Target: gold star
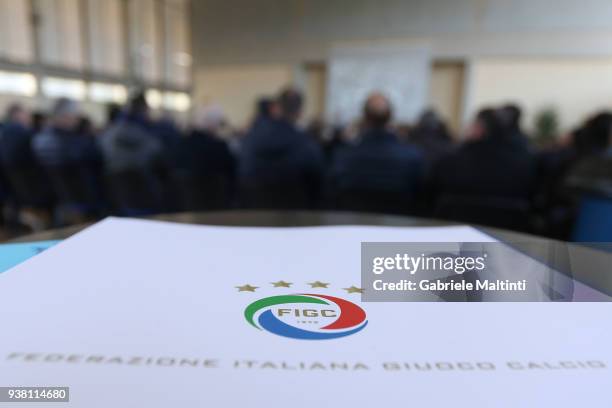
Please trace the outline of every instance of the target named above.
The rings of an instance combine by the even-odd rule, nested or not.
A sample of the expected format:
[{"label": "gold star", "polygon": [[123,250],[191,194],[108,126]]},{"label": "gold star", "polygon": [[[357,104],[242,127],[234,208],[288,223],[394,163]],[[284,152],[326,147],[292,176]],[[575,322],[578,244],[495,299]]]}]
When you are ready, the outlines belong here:
[{"label": "gold star", "polygon": [[327,288],[329,284],[330,283],[324,283],[319,281],[315,281],[307,284],[311,285],[311,288]]},{"label": "gold star", "polygon": [[348,288],[342,288],[345,290],[349,293],[363,293],[364,291],[364,289],[353,286],[352,286]]},{"label": "gold star", "polygon": [[255,292],[255,290],[259,287],[252,286],[248,284],[247,284],[240,286],[236,286],[239,292]]},{"label": "gold star", "polygon": [[283,281],[284,280],[280,280],[276,282],[271,282],[271,284],[275,287],[284,287],[289,288],[292,283]]}]

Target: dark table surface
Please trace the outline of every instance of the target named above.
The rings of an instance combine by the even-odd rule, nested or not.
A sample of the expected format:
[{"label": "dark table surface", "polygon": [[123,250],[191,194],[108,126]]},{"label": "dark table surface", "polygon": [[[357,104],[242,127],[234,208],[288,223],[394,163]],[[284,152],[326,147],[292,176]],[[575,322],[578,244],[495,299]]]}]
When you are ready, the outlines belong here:
[{"label": "dark table surface", "polygon": [[[311,211],[256,211],[234,210],[229,211],[184,213],[159,215],[147,218],[158,220],[182,223],[225,226],[255,226],[280,227],[338,225],[408,226],[431,226],[454,225],[447,221],[413,217],[343,212]],[[539,259],[560,271],[571,276],[575,279],[612,296],[612,254],[586,246],[556,241],[527,234],[487,227],[475,227],[501,241],[506,242],[520,250]],[[12,242],[21,242],[64,239],[86,228],[89,224],[81,225],[35,233],[21,237]],[[547,254],[556,254],[542,259],[541,248],[546,247]],[[558,254],[563,254],[558,260]]]},{"label": "dark table surface", "polygon": [[[151,219],[182,223],[227,226],[256,226],[279,227],[306,226],[339,225],[407,226],[429,226],[452,225],[452,222],[424,218],[347,212],[307,211],[258,211],[236,210],[230,211],[196,212],[157,215],[145,218]],[[50,230],[27,235],[17,238],[13,242],[27,242],[31,241],[64,239],[86,228],[90,224],[84,224],[64,228]],[[483,231],[501,238],[511,240],[541,240],[541,238],[515,232],[485,227],[481,227]]]}]

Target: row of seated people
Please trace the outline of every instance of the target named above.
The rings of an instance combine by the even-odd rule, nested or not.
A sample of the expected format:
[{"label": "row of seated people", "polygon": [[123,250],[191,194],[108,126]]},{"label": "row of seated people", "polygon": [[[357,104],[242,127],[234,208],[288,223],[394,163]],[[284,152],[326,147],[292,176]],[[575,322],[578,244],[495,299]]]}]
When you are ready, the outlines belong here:
[{"label": "row of seated people", "polygon": [[575,180],[589,158],[601,155],[609,147],[610,114],[597,115],[576,132],[568,146],[543,152],[532,152],[518,125],[520,112],[512,106],[497,110],[485,109],[477,115],[462,144],[455,145],[439,120],[429,112],[403,140],[391,129],[392,107],[383,94],[372,94],[365,102],[356,137],[348,141],[342,128],[333,132],[331,138],[317,138],[297,125],[302,110],[303,98],[295,89],[285,89],[276,99],[265,104],[247,132],[235,144],[228,144],[218,137],[224,126],[223,114],[217,109],[209,109],[198,117],[188,137],[183,137],[173,124],[151,120],[145,97],[137,94],[117,117],[98,136],[78,126],[79,110],[74,101],[60,100],[55,104],[49,123],[37,132],[32,131],[28,111],[17,105],[10,108],[0,134],[1,189],[4,201],[19,219],[35,228],[78,222],[111,214],[134,216],[164,212],[235,208],[290,209],[333,209],[421,215],[537,232],[564,238],[568,234],[573,207],[572,197],[565,193],[566,179]]}]

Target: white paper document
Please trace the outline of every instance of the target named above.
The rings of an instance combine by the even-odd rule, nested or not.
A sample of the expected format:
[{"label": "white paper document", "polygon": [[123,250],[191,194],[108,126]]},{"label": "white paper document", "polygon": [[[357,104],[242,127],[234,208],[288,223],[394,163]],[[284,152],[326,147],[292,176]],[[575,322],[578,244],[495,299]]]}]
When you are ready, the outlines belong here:
[{"label": "white paper document", "polygon": [[[70,402],[47,405],[81,408],[134,407],[508,407],[612,407],[612,308],[610,303],[361,303],[360,288],[360,242],[489,242],[492,238],[470,227],[426,227],[420,228],[356,227],[253,228],[199,226],[110,218],[87,229],[18,266],[0,275],[0,386],[70,386]],[[16,407],[42,407],[40,403],[18,403]]]}]

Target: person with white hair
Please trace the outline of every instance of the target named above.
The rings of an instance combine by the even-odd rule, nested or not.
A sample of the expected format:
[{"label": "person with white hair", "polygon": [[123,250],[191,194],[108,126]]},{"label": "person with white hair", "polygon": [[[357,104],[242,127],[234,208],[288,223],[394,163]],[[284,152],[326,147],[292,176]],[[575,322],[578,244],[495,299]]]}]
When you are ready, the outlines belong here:
[{"label": "person with white hair", "polygon": [[192,124],[192,128],[218,135],[221,133],[226,124],[225,114],[220,106],[216,105],[212,105],[208,106],[201,106],[196,108],[193,115]]}]

